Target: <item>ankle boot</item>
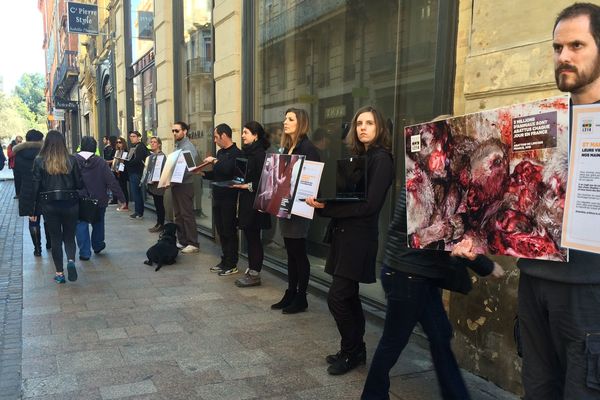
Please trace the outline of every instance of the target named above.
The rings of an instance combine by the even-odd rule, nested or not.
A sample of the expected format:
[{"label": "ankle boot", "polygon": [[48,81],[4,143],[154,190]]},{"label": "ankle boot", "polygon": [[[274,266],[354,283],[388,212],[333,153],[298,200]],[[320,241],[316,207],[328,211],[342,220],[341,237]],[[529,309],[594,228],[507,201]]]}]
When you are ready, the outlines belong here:
[{"label": "ankle boot", "polygon": [[277,303],[271,305],[271,309],[282,309],[291,305],[296,295],[296,291],[291,289],[287,289],[282,299]]},{"label": "ankle boot", "polygon": [[30,226],[29,228],[31,237],[34,247],[34,256],[41,256],[41,245],[40,228],[37,226]]},{"label": "ankle boot", "polygon": [[51,245],[50,234],[48,227],[48,225],[45,221],[44,223],[44,229],[46,241],[46,246],[45,246],[47,250],[51,249]]},{"label": "ankle boot", "polygon": [[294,298],[292,303],[287,307],[283,308],[282,313],[285,314],[293,314],[305,311],[308,306],[307,300],[306,293],[302,293],[298,292]]}]

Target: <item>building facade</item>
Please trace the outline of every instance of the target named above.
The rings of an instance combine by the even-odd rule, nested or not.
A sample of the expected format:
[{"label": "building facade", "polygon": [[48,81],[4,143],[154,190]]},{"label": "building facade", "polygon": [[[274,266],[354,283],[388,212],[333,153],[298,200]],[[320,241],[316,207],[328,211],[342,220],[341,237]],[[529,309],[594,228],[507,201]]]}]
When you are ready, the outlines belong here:
[{"label": "building facade", "polygon": [[[570,2],[533,0],[525,4],[511,0],[501,6],[490,1],[438,0],[245,0],[97,0],[100,35],[75,35],[65,32],[61,17],[66,2],[39,0],[46,30],[48,108],[54,110],[56,98],[76,102],[77,109],[66,110],[64,120],[54,118],[49,125],[63,130],[74,146],[82,135],[101,137],[108,134],[126,137],[129,130],[141,131],[145,142],[152,136],[160,136],[165,153],[173,150],[171,123],[182,120],[190,124],[189,136],[202,157],[214,155],[213,126],[227,122],[234,129],[234,140],[240,145],[241,125],[255,119],[266,127],[273,147],[278,147],[285,109],[300,106],[309,112],[312,137],[326,165],[321,185],[333,185],[332,161],[345,157],[344,130],[357,108],[370,103],[382,111],[393,128],[396,180],[380,218],[380,250],[385,243],[386,229],[404,173],[402,129],[407,125],[424,121],[441,114],[461,114],[556,95],[552,66],[551,30],[556,13]],[[456,350],[463,366],[513,392],[520,393],[520,361],[516,354],[512,326],[515,315],[518,274],[512,259],[498,259],[509,271],[502,283],[480,280],[471,296],[446,295],[450,316],[456,328]],[[331,279],[324,271],[324,260],[329,247],[322,241],[328,221],[316,216],[311,225],[308,241],[312,283],[326,288]],[[200,232],[214,238],[209,185],[198,176],[195,183],[195,211]],[[278,225],[263,235],[268,266],[285,274],[285,252]],[[361,286],[363,301],[375,314],[383,315],[385,301],[379,284]]]}]

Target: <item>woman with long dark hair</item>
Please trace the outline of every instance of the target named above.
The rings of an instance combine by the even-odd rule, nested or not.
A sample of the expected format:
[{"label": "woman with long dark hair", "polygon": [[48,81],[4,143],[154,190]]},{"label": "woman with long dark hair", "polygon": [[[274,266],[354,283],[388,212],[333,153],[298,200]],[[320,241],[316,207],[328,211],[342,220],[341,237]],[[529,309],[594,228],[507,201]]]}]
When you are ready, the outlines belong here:
[{"label": "woman with long dark hair", "polygon": [[125,212],[129,211],[128,205],[129,201],[129,197],[128,184],[129,179],[123,158],[124,153],[128,152],[128,148],[126,139],[122,137],[118,137],[116,141],[116,145],[113,163],[112,166],[112,170],[116,177],[125,198],[125,204],[117,207],[117,211],[121,211]]},{"label": "woman with long dark hair", "polygon": [[249,267],[243,277],[235,281],[236,286],[241,287],[257,286],[261,284],[260,273],[263,264],[264,252],[261,240],[261,230],[272,228],[270,214],[259,212],[253,208],[255,198],[267,149],[270,145],[265,132],[261,124],[255,121],[250,121],[244,125],[242,133],[242,150],[248,161],[247,166],[246,179],[248,183],[232,186],[239,189],[238,206],[238,224],[244,233],[247,244],[248,259]]},{"label": "woman with long dark hair", "polygon": [[[280,226],[288,258],[288,288],[280,301],[272,305],[271,309],[282,309],[283,314],[293,314],[307,310],[308,305],[306,295],[310,272],[310,263],[307,255],[306,242],[310,225],[310,219],[292,215],[290,219],[279,218]],[[280,152],[284,154],[291,154],[304,155],[308,161],[320,161],[320,157],[317,149],[308,138],[308,134],[310,126],[308,114],[304,109],[290,108],[285,112],[284,128],[280,144]]]},{"label": "woman with long dark hair", "polygon": [[391,136],[381,112],[370,106],[359,108],[354,117],[347,139],[349,150],[353,156],[366,157],[367,167],[367,197],[365,202],[355,203],[317,202],[310,196],[305,203],[318,209],[319,215],[332,218],[329,228],[331,240],[331,246],[326,262],[325,271],[333,276],[328,295],[328,306],[335,320],[341,336],[340,351],[325,358],[330,365],[327,371],[333,375],[344,374],[358,365],[366,363],[366,352],[363,338],[365,331],[365,319],[359,295],[359,283],[374,283],[376,279],[375,270],[378,245],[378,226],[379,214],[394,176],[393,158],[391,152]]},{"label": "woman with long dark hair", "polygon": [[67,272],[69,281],[77,281],[77,272],[74,261],[76,252],[75,235],[79,209],[78,198],[78,190],[84,188],[77,162],[74,157],[69,155],[63,135],[55,130],[50,130],[46,136],[42,147],[33,164],[33,195],[34,201],[29,210],[30,220],[35,221],[38,217],[35,210],[41,210],[48,227],[50,234],[52,255],[56,270],[55,281],[59,283],[65,283],[65,278],[63,272],[63,242],[67,258]]}]

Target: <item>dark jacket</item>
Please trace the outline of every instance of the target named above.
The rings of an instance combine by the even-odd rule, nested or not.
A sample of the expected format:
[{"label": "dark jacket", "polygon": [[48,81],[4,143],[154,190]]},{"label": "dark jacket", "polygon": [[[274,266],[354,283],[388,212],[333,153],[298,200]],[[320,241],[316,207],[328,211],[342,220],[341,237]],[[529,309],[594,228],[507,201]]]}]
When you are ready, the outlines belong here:
[{"label": "dark jacket", "polygon": [[388,232],[388,237],[385,249],[383,264],[393,269],[408,274],[432,279],[437,286],[450,290],[466,294],[471,288],[471,280],[466,268],[470,268],[480,276],[489,275],[493,269],[493,262],[487,257],[479,254],[474,261],[458,257],[452,257],[449,252],[433,250],[408,248],[407,237],[406,191],[403,186],[399,193],[394,213]]},{"label": "dark jacket", "polygon": [[114,147],[111,145],[109,144],[105,146],[103,150],[103,159],[106,161],[111,161],[114,159],[115,151],[116,151]]},{"label": "dark jacket", "polygon": [[258,187],[266,154],[262,142],[256,142],[242,147],[244,157],[248,159],[247,167],[246,182],[252,184],[253,191],[243,190],[239,190],[238,207],[238,219],[240,228],[250,230],[267,229],[271,229],[271,219],[270,214],[259,212],[253,208],[256,195],[256,191]]},{"label": "dark jacket", "polygon": [[144,143],[140,141],[137,145],[130,147],[129,151],[134,154],[128,155],[128,159],[125,163],[128,175],[132,175],[132,174],[141,176],[143,172],[144,168],[144,163],[147,156],[149,152]]},{"label": "dark jacket", "polygon": [[[279,218],[282,236],[289,238],[307,238],[311,220],[300,216],[292,215],[290,219]],[[304,155],[308,161],[321,161],[318,149],[314,145],[309,139],[308,136],[304,136],[293,150],[291,154]],[[282,154],[287,154],[288,150],[284,149]]]},{"label": "dark jacket", "polygon": [[1,171],[4,167],[6,162],[6,156],[5,156],[3,148],[0,145],[0,169]]},{"label": "dark jacket", "polygon": [[34,159],[33,172],[33,203],[24,205],[30,216],[39,215],[39,210],[44,213],[44,205],[49,203],[59,206],[66,206],[77,205],[78,193],[77,191],[83,188],[83,184],[77,162],[74,156],[68,156],[69,169],[66,174],[51,175],[47,173],[44,167],[44,161],[39,155]]},{"label": "dark jacket", "polygon": [[86,160],[80,153],[74,157],[77,161],[83,182],[84,187],[79,192],[80,196],[90,197],[98,200],[98,206],[103,208],[108,206],[109,198],[107,192],[108,189],[114,194],[121,203],[125,203],[125,197],[114,175],[103,158],[93,155]]},{"label": "dark jacket", "polygon": [[316,210],[322,216],[332,218],[330,229],[331,235],[331,247],[326,262],[325,272],[330,274],[365,283],[372,283],[376,281],[375,269],[378,244],[378,227],[380,211],[385,201],[388,190],[393,180],[394,174],[393,159],[391,153],[380,147],[372,147],[367,152],[367,198],[366,202],[344,203],[338,203],[332,202],[326,203],[325,208]]},{"label": "dark jacket", "polygon": [[[225,149],[219,149],[217,152],[216,157],[218,161],[214,165],[213,170],[205,172],[204,177],[215,182],[232,180],[234,176],[235,162],[236,158],[244,156],[242,152],[234,142],[231,146]],[[237,202],[237,190],[225,187],[214,186],[212,187],[213,195],[213,202],[222,201]]]},{"label": "dark jacket", "polygon": [[19,198],[19,216],[26,216],[30,215],[26,205],[34,203],[33,184],[33,163],[43,144],[42,141],[24,142],[14,147],[13,151],[15,155],[15,161],[13,173],[16,178],[20,177],[21,181],[21,188]]}]

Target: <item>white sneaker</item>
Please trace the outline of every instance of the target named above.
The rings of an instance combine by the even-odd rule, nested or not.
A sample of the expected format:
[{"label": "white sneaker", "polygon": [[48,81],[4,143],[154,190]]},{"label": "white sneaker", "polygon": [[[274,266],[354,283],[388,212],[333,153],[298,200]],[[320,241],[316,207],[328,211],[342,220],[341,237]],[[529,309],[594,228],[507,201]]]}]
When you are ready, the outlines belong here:
[{"label": "white sneaker", "polygon": [[186,246],[177,241],[176,244],[177,248],[180,250],[184,249]]},{"label": "white sneaker", "polygon": [[188,254],[197,253],[199,252],[199,248],[195,246],[191,245],[189,245],[187,246],[180,251],[184,254]]}]

